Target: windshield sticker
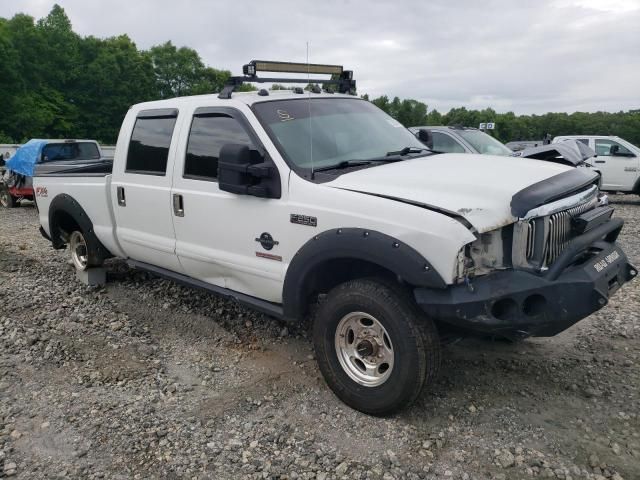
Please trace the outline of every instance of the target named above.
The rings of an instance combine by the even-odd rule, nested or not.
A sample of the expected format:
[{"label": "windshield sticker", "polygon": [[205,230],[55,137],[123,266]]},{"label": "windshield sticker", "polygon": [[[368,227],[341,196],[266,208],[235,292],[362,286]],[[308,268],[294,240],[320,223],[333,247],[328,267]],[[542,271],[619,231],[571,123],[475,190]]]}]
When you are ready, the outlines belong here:
[{"label": "windshield sticker", "polygon": [[396,128],[402,128],[403,126],[401,123],[396,120],[392,118],[387,118],[389,119],[386,119],[389,124]]},{"label": "windshield sticker", "polygon": [[285,122],[287,121],[294,120],[294,118],[285,110],[278,109],[277,112],[281,122]]}]

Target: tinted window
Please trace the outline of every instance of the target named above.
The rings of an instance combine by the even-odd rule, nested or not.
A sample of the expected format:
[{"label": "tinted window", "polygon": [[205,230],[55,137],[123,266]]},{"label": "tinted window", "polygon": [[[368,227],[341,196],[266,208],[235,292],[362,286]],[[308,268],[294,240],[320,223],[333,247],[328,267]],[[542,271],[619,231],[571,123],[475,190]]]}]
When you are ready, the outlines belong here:
[{"label": "tinted window", "polygon": [[49,161],[72,160],[80,160],[99,159],[100,155],[96,144],[91,142],[66,142],[64,143],[53,143],[45,145],[42,152],[42,161],[45,162]]},{"label": "tinted window", "polygon": [[577,141],[583,143],[585,145],[589,146],[589,140],[587,139],[577,139]]},{"label": "tinted window", "polygon": [[464,147],[450,136],[446,134],[436,131],[432,131],[433,141],[433,151],[445,153],[465,153]]},{"label": "tinted window", "polygon": [[243,126],[235,119],[226,115],[209,115],[205,116],[194,116],[188,140],[184,171],[184,177],[206,179],[215,179],[218,175],[218,158],[221,147],[227,143],[244,144],[252,147],[253,143]]},{"label": "tinted window", "polygon": [[126,171],[135,173],[161,175],[166,174],[166,168],[169,148],[174,127],[176,120],[176,116],[171,117],[141,118],[137,119],[134,127],[129,147],[127,159]]},{"label": "tinted window", "polygon": [[595,139],[595,149],[598,156],[611,156],[611,147],[616,146],[618,147],[618,152],[622,154],[633,154],[627,148],[617,142],[611,140],[599,139]]}]

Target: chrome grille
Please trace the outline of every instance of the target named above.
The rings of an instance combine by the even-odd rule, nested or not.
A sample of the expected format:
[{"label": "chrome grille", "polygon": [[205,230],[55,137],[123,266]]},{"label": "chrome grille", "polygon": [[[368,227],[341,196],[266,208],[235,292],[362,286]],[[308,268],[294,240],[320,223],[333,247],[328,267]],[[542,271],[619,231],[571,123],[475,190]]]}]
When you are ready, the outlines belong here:
[{"label": "chrome grille", "polygon": [[528,221],[526,233],[527,237],[526,250],[526,256],[527,260],[531,260],[535,256],[536,226],[539,228],[546,224],[546,231],[543,249],[543,266],[549,266],[560,256],[573,237],[571,221],[573,217],[577,216],[595,207],[597,203],[597,198],[593,198],[586,202],[568,209],[543,217],[544,223],[540,223],[540,218],[533,218]]}]

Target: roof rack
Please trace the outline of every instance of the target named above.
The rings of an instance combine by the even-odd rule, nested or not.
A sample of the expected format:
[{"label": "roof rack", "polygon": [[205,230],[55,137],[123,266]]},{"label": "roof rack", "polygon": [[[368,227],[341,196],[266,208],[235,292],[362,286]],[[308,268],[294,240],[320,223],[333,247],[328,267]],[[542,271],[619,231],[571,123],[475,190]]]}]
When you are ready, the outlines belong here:
[{"label": "roof rack", "polygon": [[[353,72],[350,70],[344,70],[341,65],[333,65],[298,63],[271,61],[254,60],[243,66],[243,76],[236,76],[230,77],[223,89],[217,97],[221,99],[230,99],[235,89],[244,83],[309,83],[309,82],[326,85],[337,85],[337,89],[339,93],[355,95],[356,89],[356,82],[353,78]],[[269,78],[259,77],[255,74],[260,71],[286,73],[319,74],[326,74],[332,76],[328,79],[313,79],[313,80],[298,78]]]}]

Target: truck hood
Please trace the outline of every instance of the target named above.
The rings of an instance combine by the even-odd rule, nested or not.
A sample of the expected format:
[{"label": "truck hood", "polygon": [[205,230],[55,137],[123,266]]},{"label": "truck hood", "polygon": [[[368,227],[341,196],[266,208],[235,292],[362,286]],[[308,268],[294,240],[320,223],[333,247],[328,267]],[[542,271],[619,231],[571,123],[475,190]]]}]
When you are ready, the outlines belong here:
[{"label": "truck hood", "polygon": [[364,169],[344,174],[325,185],[331,187],[394,199],[422,205],[463,217],[480,233],[492,230],[517,221],[511,211],[511,201],[514,194],[534,184],[572,169],[564,165],[521,158],[468,154],[438,154]]}]

